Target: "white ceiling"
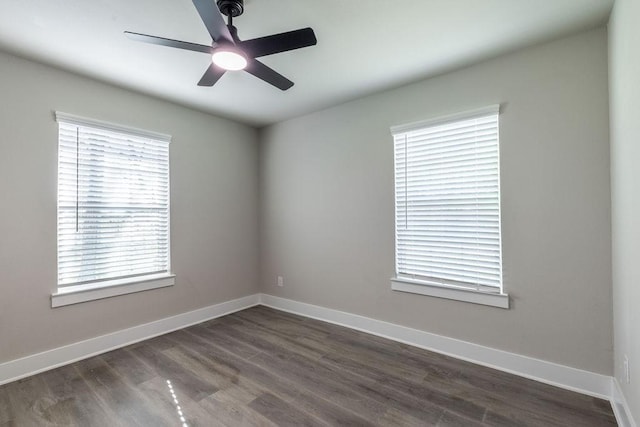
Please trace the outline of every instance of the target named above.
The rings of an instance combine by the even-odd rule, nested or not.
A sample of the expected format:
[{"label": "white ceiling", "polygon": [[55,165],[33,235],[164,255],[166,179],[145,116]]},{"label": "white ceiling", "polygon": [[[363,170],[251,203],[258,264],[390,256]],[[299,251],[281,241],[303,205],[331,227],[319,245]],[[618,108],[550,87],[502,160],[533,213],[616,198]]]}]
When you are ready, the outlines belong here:
[{"label": "white ceiling", "polygon": [[605,22],[615,0],[245,0],[245,13],[234,21],[242,40],[311,26],[319,39],[317,46],[266,57],[261,60],[295,82],[293,89],[283,92],[244,72],[227,73],[213,88],[198,87],[197,83],[211,60],[205,54],[134,42],[122,35],[125,30],[210,45],[210,37],[190,0],[0,0],[0,49],[135,90],[212,113],[260,126],[316,110],[377,91],[420,79],[522,47],[598,26]]}]

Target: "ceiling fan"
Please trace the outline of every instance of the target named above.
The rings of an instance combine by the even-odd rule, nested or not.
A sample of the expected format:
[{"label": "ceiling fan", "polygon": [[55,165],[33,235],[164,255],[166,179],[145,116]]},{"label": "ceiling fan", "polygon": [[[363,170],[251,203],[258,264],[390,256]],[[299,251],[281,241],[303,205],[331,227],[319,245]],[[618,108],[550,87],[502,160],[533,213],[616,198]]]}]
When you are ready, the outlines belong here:
[{"label": "ceiling fan", "polygon": [[[212,62],[198,83],[199,86],[213,86],[222,76],[227,71],[243,70],[284,91],[292,87],[294,83],[256,59],[260,57],[315,45],[317,41],[314,32],[311,28],[306,28],[243,41],[239,39],[236,28],[233,24],[233,18],[241,15],[244,11],[244,0],[219,0],[214,4],[214,0],[192,0],[200,16],[213,39],[213,44],[209,46],[126,31],[125,34],[131,39],[148,43],[209,54],[212,56]],[[227,24],[224,20],[223,14],[227,16]]]}]

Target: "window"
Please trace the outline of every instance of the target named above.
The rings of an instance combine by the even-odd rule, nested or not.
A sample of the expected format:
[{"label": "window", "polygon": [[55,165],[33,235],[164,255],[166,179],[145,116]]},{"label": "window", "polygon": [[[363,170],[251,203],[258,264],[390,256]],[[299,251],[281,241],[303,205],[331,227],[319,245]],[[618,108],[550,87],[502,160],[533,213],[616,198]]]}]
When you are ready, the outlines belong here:
[{"label": "window", "polygon": [[[52,298],[55,306],[174,284],[170,273],[169,218],[169,136],[119,126],[76,117],[56,112],[59,127],[58,150],[58,235],[57,239],[58,261],[58,292]],[[82,296],[74,295],[80,291]]]},{"label": "window", "polygon": [[395,167],[396,276],[392,281],[392,289],[505,307],[509,299],[502,291],[499,160],[499,105],[480,110],[440,119],[391,128],[394,139]]}]

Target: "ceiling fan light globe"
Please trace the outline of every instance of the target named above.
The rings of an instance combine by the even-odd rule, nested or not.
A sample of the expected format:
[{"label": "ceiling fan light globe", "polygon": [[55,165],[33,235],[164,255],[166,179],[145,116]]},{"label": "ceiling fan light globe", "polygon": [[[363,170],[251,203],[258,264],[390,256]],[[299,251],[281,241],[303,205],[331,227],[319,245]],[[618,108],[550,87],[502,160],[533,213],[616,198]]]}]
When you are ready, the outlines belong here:
[{"label": "ceiling fan light globe", "polygon": [[242,70],[246,68],[247,64],[247,60],[245,56],[240,52],[232,50],[219,50],[214,52],[212,56],[212,62],[219,67],[229,71],[233,71]]}]

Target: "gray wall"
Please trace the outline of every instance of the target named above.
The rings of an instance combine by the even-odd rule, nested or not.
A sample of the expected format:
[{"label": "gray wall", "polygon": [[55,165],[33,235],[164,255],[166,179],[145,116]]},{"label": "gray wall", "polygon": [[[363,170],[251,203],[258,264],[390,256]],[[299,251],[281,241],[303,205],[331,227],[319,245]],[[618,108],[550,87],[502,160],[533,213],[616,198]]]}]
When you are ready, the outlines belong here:
[{"label": "gray wall", "polygon": [[[521,51],[467,68],[281,123],[262,129],[260,155],[261,290],[270,294],[345,311],[608,375],[612,374],[612,338],[607,63],[607,34],[603,28],[558,41]],[[501,138],[504,284],[513,301],[509,310],[391,291],[389,279],[394,271],[393,166],[390,126],[494,104],[502,103]],[[284,276],[284,288],[276,287],[276,275]]]},{"label": "gray wall", "polygon": [[[255,293],[257,289],[257,131],[246,126],[123,90],[5,54],[0,54],[0,249],[0,363],[15,358],[217,303]],[[54,309],[50,307],[50,295],[56,288],[56,210],[57,124],[52,116],[55,110],[171,134],[174,138],[170,148],[171,176],[171,234],[172,265],[176,276],[176,286]]]},{"label": "gray wall", "polygon": [[[635,0],[617,0],[609,23],[610,81],[611,157],[613,294],[615,358],[615,375],[623,390],[636,422],[640,422],[640,146],[640,31],[638,24],[640,13],[640,3]],[[623,371],[623,357],[628,356],[632,376],[630,384],[626,384]]]}]

